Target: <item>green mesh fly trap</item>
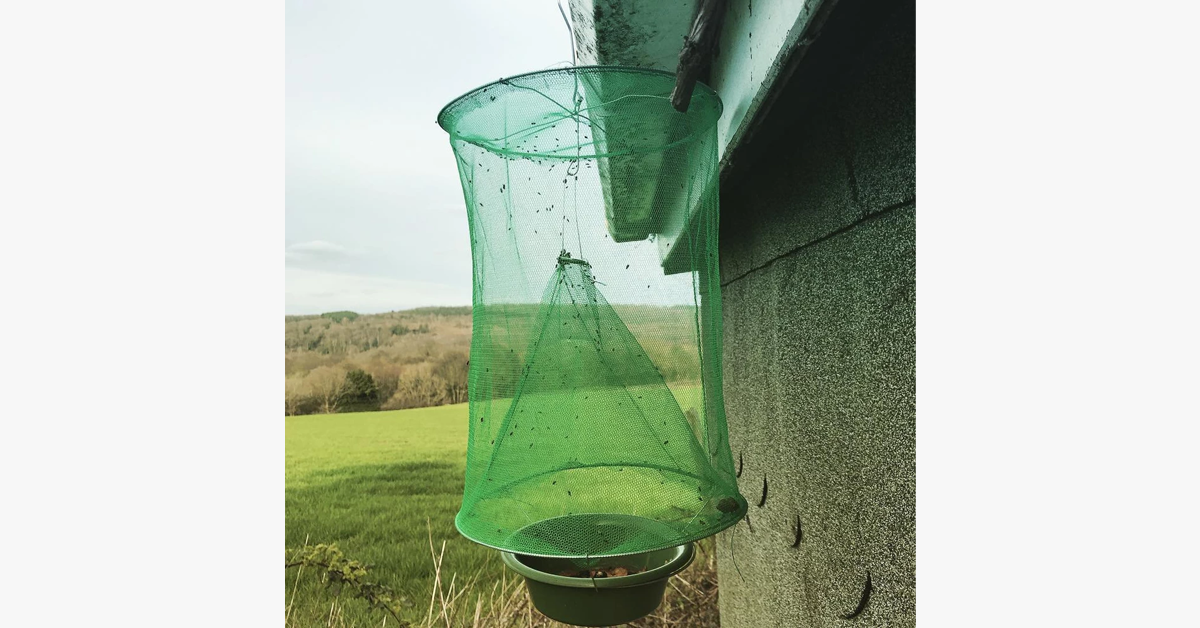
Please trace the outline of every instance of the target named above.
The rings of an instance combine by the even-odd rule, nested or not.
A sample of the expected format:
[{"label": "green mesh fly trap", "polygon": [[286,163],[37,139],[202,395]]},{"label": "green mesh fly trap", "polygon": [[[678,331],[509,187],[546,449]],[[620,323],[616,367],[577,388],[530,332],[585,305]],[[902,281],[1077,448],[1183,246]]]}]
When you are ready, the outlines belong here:
[{"label": "green mesh fly trap", "polygon": [[664,72],[618,67],[571,67],[516,76],[479,88],[455,100],[440,113],[438,123],[449,132],[467,205],[473,257],[473,330],[469,376],[470,426],[464,496],[456,524],[461,534],[484,545],[526,555],[581,557],[613,556],[651,551],[700,539],[733,525],[746,513],[746,503],[737,488],[724,411],[721,380],[721,308],[717,250],[718,204],[716,126],[722,105],[713,90],[699,84],[687,113],[677,112],[669,103],[675,76]]}]

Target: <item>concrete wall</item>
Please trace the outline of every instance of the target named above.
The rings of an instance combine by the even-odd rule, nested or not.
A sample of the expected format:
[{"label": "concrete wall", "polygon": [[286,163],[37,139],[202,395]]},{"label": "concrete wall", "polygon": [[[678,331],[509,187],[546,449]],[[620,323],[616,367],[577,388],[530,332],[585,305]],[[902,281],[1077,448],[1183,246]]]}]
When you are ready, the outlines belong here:
[{"label": "concrete wall", "polygon": [[[871,0],[842,0],[747,146],[743,145],[722,186],[721,256],[725,330],[725,397],[734,455],[741,458],[740,489],[750,502],[749,519],[717,538],[723,628],[764,628],[774,626],[911,626],[915,624],[915,47],[912,3]],[[768,481],[765,503],[759,508],[764,478]],[[803,536],[795,548],[797,519]]]}]

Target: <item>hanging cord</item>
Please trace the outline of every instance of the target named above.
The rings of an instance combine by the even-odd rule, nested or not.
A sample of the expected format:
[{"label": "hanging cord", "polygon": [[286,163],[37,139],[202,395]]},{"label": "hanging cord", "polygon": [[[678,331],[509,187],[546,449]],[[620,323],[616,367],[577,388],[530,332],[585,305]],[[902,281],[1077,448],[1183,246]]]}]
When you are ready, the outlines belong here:
[{"label": "hanging cord", "polygon": [[558,5],[559,10],[567,27],[570,38],[572,57],[571,65],[577,65],[577,59],[575,39],[573,25],[568,17],[563,5],[563,0],[559,0]]},{"label": "hanging cord", "polygon": [[[567,173],[569,178],[573,177],[574,186],[573,187],[574,191],[573,214],[574,212],[577,240],[577,244],[580,258],[586,259],[583,249],[578,208],[579,201],[578,196],[578,183],[579,155],[579,150],[578,145],[576,150],[577,154],[576,158],[572,164],[574,168],[574,173],[569,166]],[[576,122],[577,127],[576,131],[578,139],[580,134],[579,127],[579,121]],[[593,282],[594,280],[594,275],[589,274]]]},{"label": "hanging cord", "polygon": [[[576,129],[576,158],[567,168],[567,178],[576,181],[580,165],[581,145],[581,116],[583,99],[580,94],[578,72],[573,72],[574,86],[573,113]],[[559,0],[558,7],[569,34],[572,56],[572,65],[577,65],[577,55],[575,37],[573,26],[563,5],[563,0]],[[574,195],[573,210],[577,235],[577,249],[580,258],[584,258],[578,212],[578,187],[577,183],[574,187]],[[564,211],[562,228],[565,233],[566,212]]]}]

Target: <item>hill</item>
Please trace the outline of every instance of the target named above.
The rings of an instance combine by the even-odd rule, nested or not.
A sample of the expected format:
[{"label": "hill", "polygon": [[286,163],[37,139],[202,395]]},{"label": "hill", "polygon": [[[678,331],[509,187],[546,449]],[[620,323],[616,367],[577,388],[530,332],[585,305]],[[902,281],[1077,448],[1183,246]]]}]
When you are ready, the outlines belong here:
[{"label": "hill", "polygon": [[365,315],[343,311],[311,316],[285,316],[285,410],[288,415],[421,407],[466,401],[467,364],[471,334],[471,307],[431,307],[411,310]]},{"label": "hill", "polygon": [[[342,311],[318,315],[285,317],[285,412],[289,415],[404,409],[466,402],[472,323],[472,307],[428,307],[373,315]],[[668,383],[690,383],[699,381],[699,361],[696,352],[696,323],[693,308],[614,305],[615,310]],[[537,305],[504,304],[487,307],[502,309],[508,316],[495,319],[504,322],[503,332],[495,331],[492,342],[508,341],[519,359],[526,350],[535,330],[515,324],[523,319],[511,316],[527,307],[536,312]],[[515,388],[519,372],[492,375],[497,384]]]}]

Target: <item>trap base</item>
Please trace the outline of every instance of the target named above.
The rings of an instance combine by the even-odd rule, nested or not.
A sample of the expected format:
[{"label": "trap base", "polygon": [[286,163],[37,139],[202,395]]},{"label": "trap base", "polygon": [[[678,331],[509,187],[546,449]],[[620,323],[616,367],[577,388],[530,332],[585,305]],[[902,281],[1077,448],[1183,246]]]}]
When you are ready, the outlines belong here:
[{"label": "trap base", "polygon": [[[669,578],[687,567],[694,558],[694,544],[687,544],[656,551],[613,557],[586,559],[529,556],[502,552],[504,564],[524,577],[534,607],[549,618],[564,623],[582,626],[611,626],[630,622],[650,614],[661,604]],[[593,578],[568,577],[558,574],[592,568],[609,568],[618,566],[645,570],[628,576]]]}]

